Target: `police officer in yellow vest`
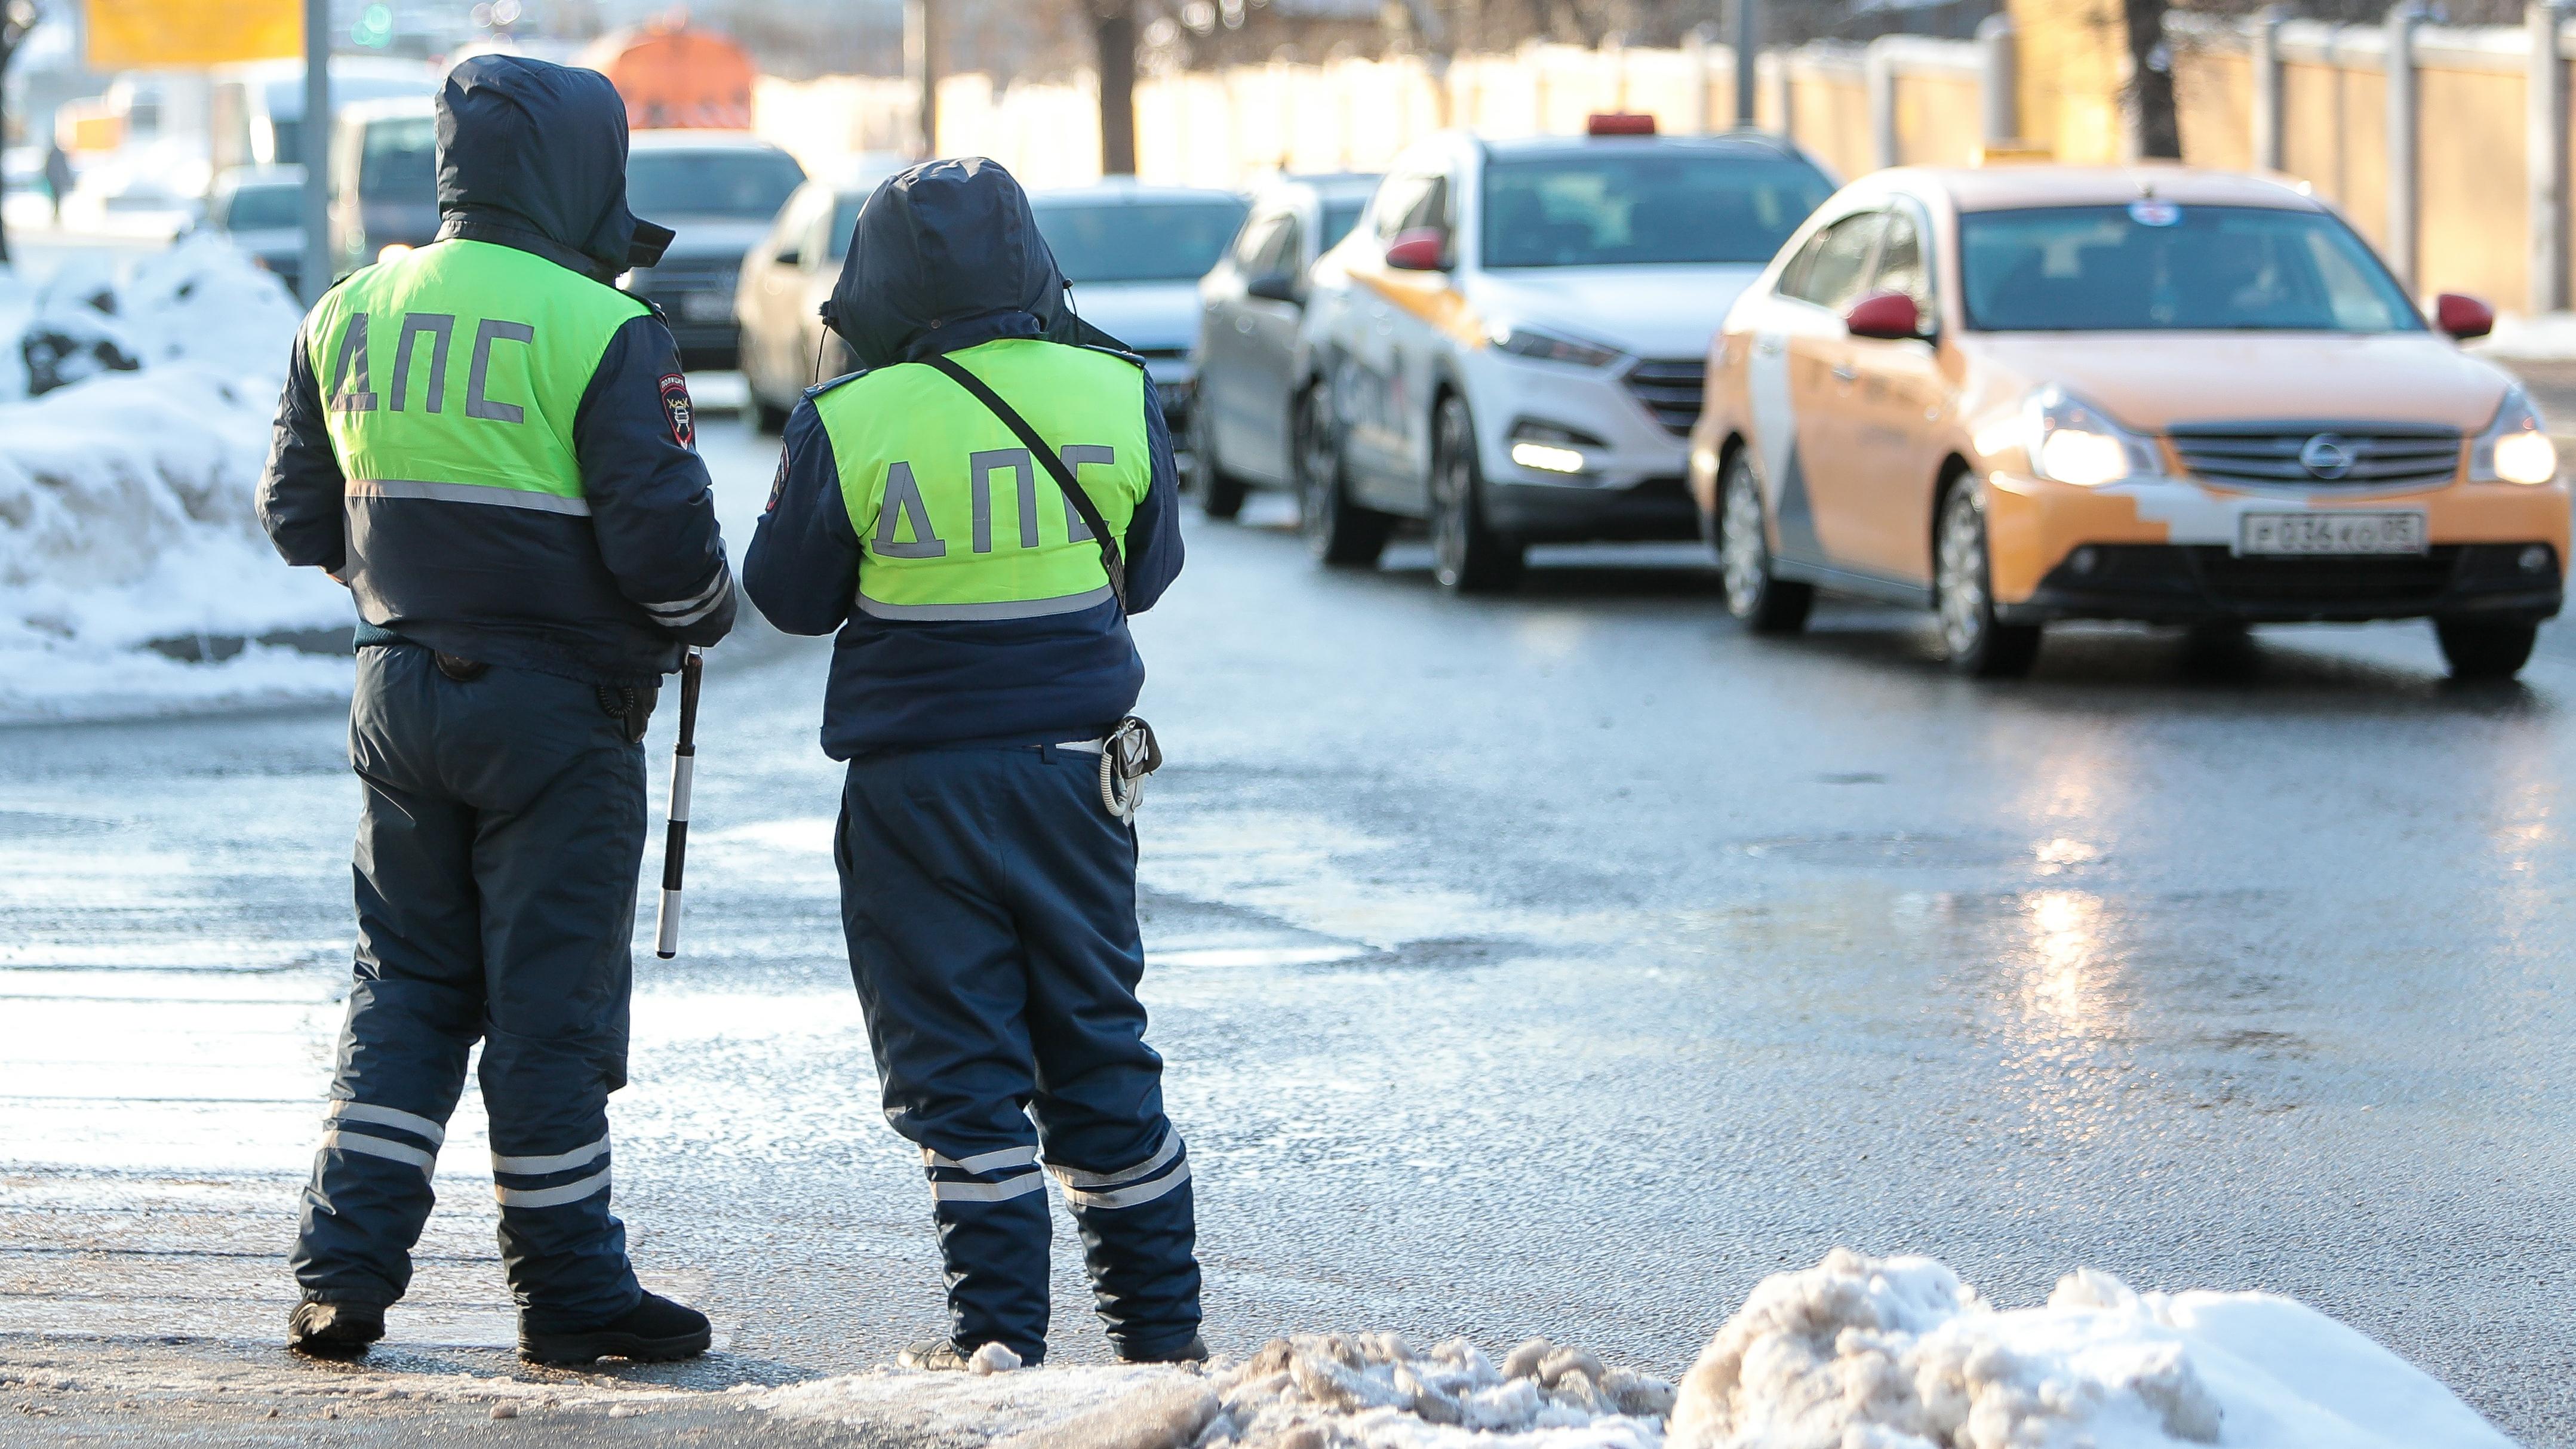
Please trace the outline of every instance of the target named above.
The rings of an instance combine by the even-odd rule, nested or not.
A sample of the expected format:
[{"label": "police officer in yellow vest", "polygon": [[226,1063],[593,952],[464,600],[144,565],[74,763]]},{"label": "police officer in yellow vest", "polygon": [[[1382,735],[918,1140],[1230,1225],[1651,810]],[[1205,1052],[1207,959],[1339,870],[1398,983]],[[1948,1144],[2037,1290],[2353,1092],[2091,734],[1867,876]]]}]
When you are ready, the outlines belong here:
[{"label": "police officer in yellow vest", "polygon": [[357,272],[322,299],[299,334],[258,504],[263,523],[289,563],[324,568],[351,588],[361,624],[350,755],[365,789],[356,860],[356,971],[324,1128],[291,1262],[304,1296],[289,1320],[289,1344],[314,1356],[355,1357],[381,1336],[432,1203],[431,1175],[477,1039],[505,1266],[519,1308],[521,1355],[545,1363],[687,1357],[710,1342],[705,1316],[640,1289],[612,1212],[607,1096],[624,1082],[632,926],[646,817],[641,739],[661,675],[728,632],[737,608],[674,342],[654,311],[611,285],[619,272],[655,260],[671,235],[627,211],[625,107],[601,74],[494,54],[452,69],[436,107],[442,225],[436,243]]},{"label": "police officer in yellow vest", "polygon": [[1160,1060],[1144,1039],[1133,826],[1104,800],[1104,748],[1137,699],[1144,675],[1125,618],[1152,605],[1181,567],[1172,443],[1143,365],[1080,324],[1022,190],[999,165],[973,159],[925,163],[884,182],[864,205],[825,319],[867,370],[815,389],[788,422],[781,473],[744,564],[745,589],[771,622],[794,634],[838,633],[821,736],[827,754],[848,762],[836,847],[848,948],[892,1125],[922,1150],[949,1284],[950,1330],[904,1352],[908,1367],[957,1368],[990,1343],[1038,1363],[1048,1332],[1048,1175],[1060,1184],[1081,1234],[1101,1316],[1123,1360],[1203,1359],[1189,1156],[1161,1108]]}]

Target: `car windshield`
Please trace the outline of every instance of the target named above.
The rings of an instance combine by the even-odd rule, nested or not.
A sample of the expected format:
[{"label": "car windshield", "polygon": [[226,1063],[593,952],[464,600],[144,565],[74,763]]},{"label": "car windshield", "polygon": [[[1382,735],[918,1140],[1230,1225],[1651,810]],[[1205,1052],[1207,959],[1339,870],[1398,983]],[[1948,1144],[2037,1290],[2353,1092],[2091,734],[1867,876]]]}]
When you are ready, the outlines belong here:
[{"label": "car windshield", "polygon": [[869,197],[865,194],[843,197],[836,205],[828,239],[828,254],[831,260],[839,261],[845,258],[852,238],[859,213]]},{"label": "car windshield", "polygon": [[647,151],[631,154],[628,166],[628,201],[633,212],[648,219],[668,215],[716,216],[752,220],[769,220],[805,178],[800,165],[786,153],[765,148],[699,151]]},{"label": "car windshield", "polygon": [[294,228],[300,224],[302,187],[292,184],[265,184],[240,187],[233,193],[224,217],[224,229],[235,232]]},{"label": "car windshield", "polygon": [[1034,208],[1039,227],[1064,275],[1076,283],[1196,280],[1211,270],[1237,232],[1248,205],[1231,197],[1202,200],[1129,202],[1040,202]]},{"label": "car windshield", "polygon": [[1967,213],[1960,222],[1965,311],[1970,327],[1996,331],[2267,330],[2366,333],[2421,330],[2423,324],[2400,286],[2347,225],[2324,213],[2269,208],[2183,205],[2144,199],[2130,204]]},{"label": "car windshield", "polygon": [[1592,151],[1489,162],[1484,174],[1482,264],[1488,268],[1767,262],[1831,189],[1820,172],[1801,160],[1660,148],[1633,152]]},{"label": "car windshield", "polygon": [[1366,198],[1360,198],[1347,201],[1327,202],[1322,209],[1322,234],[1317,250],[1327,250],[1340,242],[1352,231],[1366,210]]},{"label": "car windshield", "polygon": [[373,121],[365,126],[359,188],[362,200],[434,204],[437,190],[434,123],[431,117]]}]

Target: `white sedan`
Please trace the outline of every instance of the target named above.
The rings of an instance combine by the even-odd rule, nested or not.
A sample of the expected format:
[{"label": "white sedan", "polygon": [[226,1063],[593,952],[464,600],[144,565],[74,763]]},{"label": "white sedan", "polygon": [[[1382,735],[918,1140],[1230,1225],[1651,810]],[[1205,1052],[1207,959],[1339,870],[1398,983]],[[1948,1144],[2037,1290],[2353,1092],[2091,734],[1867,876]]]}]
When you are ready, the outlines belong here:
[{"label": "white sedan", "polygon": [[1698,517],[1684,486],[1688,435],[1700,409],[1706,344],[1729,306],[1834,185],[1815,161],[1775,138],[1750,133],[1704,138],[1656,138],[1646,117],[1597,117],[1589,137],[1491,141],[1451,132],[1402,154],[1372,199],[1368,216],[1316,265],[1300,370],[1299,487],[1309,545],[1324,563],[1371,564],[1399,520],[1429,523],[1442,585],[1464,590],[1509,588],[1530,542],[1696,537]]}]

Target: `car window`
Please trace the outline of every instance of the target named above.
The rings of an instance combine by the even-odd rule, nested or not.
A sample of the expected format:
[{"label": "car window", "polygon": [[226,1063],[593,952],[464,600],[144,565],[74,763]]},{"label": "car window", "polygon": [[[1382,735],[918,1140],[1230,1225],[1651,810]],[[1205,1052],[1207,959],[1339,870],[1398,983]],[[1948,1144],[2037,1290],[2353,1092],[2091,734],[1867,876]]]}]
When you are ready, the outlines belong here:
[{"label": "car window", "polygon": [[1866,290],[1870,292],[1897,292],[1912,298],[1920,312],[1930,313],[1933,301],[1919,230],[1912,215],[1893,209],[1888,214],[1874,277]]},{"label": "car window", "polygon": [[1249,217],[1227,253],[1236,270],[1248,275],[1257,274],[1260,255],[1268,248],[1278,225],[1284,218],[1284,213],[1267,211],[1255,213]]},{"label": "car window", "polygon": [[2421,330],[2423,324],[2401,287],[2344,222],[2324,212],[2253,207],[2180,205],[2149,199],[2123,205],[2041,208],[1968,214],[1961,218],[1961,264],[1968,326],[1999,331],[2266,330],[2370,333]]},{"label": "car window", "polygon": [[1398,233],[1426,229],[1447,232],[1452,229],[1452,218],[1449,207],[1450,188],[1447,176],[1431,177],[1428,185],[1398,223]]},{"label": "car window", "polygon": [[1366,203],[1362,201],[1327,202],[1322,209],[1322,225],[1318,250],[1326,250],[1338,244],[1353,230],[1364,211]]},{"label": "car window", "polygon": [[801,166],[787,153],[762,148],[698,151],[644,151],[631,154],[628,163],[628,200],[635,214],[647,218],[674,215],[719,216],[761,220],[772,216],[805,179]]},{"label": "car window", "polygon": [[364,126],[360,164],[358,194],[362,200],[434,204],[437,190],[434,120],[429,116],[372,121]]},{"label": "car window", "polygon": [[1488,163],[1483,178],[1483,265],[1489,268],[1663,264],[1760,264],[1769,260],[1831,191],[1820,171],[1802,159],[1685,147],[1639,151],[1595,150],[1524,157]]},{"label": "car window", "polygon": [[1302,246],[1303,228],[1299,218],[1292,213],[1280,217],[1250,271],[1255,276],[1299,272],[1303,265]]},{"label": "car window", "polygon": [[1239,230],[1246,204],[1230,197],[1213,197],[1203,200],[1137,201],[1039,200],[1033,206],[1039,228],[1065,277],[1076,283],[1197,280],[1213,268]]},{"label": "car window", "polygon": [[1843,218],[1816,235],[1792,264],[1793,275],[1784,278],[1783,295],[1838,311],[1857,298],[1868,273],[1872,250],[1885,222],[1885,213],[1872,211]]},{"label": "car window", "polygon": [[294,184],[260,184],[241,187],[232,194],[221,224],[225,230],[246,231],[294,228],[300,224],[302,187]]},{"label": "car window", "polygon": [[824,236],[824,248],[821,255],[831,263],[837,264],[845,258],[852,240],[859,214],[872,192],[841,197],[827,211],[829,221]]},{"label": "car window", "polygon": [[1405,228],[1405,219],[1414,212],[1435,181],[1434,177],[1420,173],[1398,173],[1389,177],[1376,197],[1372,217],[1372,227],[1379,241],[1390,242]]}]

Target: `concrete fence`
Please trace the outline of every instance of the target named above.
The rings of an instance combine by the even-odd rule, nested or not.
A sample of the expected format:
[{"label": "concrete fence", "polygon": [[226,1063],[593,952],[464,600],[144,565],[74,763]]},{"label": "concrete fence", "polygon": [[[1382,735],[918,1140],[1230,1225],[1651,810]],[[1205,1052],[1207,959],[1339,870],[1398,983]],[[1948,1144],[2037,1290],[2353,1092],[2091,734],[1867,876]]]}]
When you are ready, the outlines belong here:
[{"label": "concrete fence", "polygon": [[[2576,32],[2554,7],[2535,3],[2525,26],[2461,29],[2425,26],[2403,5],[2381,26],[2337,27],[2262,14],[2244,22],[2172,12],[2168,18],[2183,150],[2192,163],[2286,173],[2342,209],[2419,292],[2468,291],[2509,310],[2558,311],[2570,305],[2569,68]],[[1137,93],[1140,174],[1152,181],[1229,187],[1268,170],[1379,170],[1414,139],[1449,125],[1500,137],[1578,132],[1595,111],[1646,111],[1673,133],[1725,130],[1737,115],[1734,56],[1726,45],[1696,43],[1676,50],[1531,45],[1509,54],[1251,66],[1141,78]],[[1845,177],[1894,164],[1966,164],[2021,135],[2027,118],[2070,160],[2125,160],[2115,104],[2068,80],[2100,56],[2031,55],[2000,16],[1968,42],[1893,36],[1862,45],[1819,44],[1759,55],[1753,113],[1762,128],[1787,134]],[[980,74],[942,81],[939,150],[994,155],[1035,183],[1076,183],[1098,175],[1097,98],[1090,79],[997,86]],[[847,77],[760,85],[758,127],[819,167],[844,152],[899,149],[912,123],[910,91],[901,80]]]},{"label": "concrete fence", "polygon": [[[1410,143],[1444,126],[1466,126],[1497,137],[1580,132],[1590,114],[1606,111],[1650,112],[1667,132],[1726,130],[1736,115],[1734,54],[1724,45],[1695,44],[1680,49],[1600,49],[1536,44],[1506,55],[1460,57],[1442,66],[1420,57],[1251,66],[1143,78],[1137,87],[1139,174],[1151,181],[1228,186],[1273,167],[1307,171],[1379,169]],[[1756,123],[1792,136],[1845,176],[1901,162],[1968,163],[1984,140],[2010,136],[2008,103],[1997,120],[1987,79],[1998,49],[1985,43],[1892,37],[1863,46],[1820,45],[1759,56]],[[1097,99],[1091,79],[996,86],[983,75],[960,75],[941,82],[939,150],[993,155],[1036,184],[1076,183],[1098,176]],[[910,132],[911,90],[899,79],[833,77],[810,82],[762,81],[755,105],[758,129],[819,168],[850,152],[899,149]]]}]

